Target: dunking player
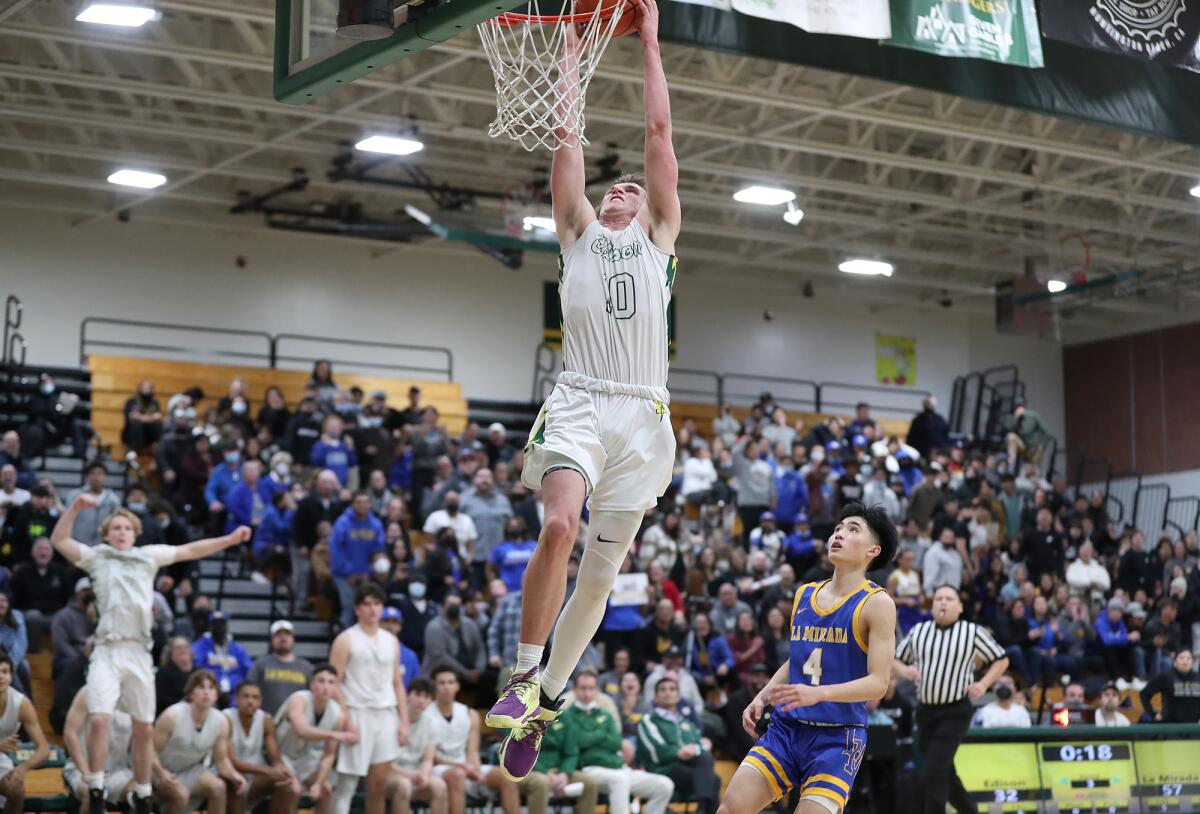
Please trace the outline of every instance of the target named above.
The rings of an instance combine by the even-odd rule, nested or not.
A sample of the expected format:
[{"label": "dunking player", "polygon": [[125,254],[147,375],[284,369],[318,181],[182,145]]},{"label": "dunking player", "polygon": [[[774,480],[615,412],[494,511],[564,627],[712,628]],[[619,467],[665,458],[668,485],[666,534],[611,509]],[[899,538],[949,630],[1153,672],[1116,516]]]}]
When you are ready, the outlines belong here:
[{"label": "dunking player", "polygon": [[223,537],[196,541],[181,546],[151,545],[135,548],[134,544],[142,529],[139,517],[128,509],[117,509],[102,522],[100,532],[104,542],[92,548],[70,538],[77,514],[96,505],[96,497],[86,492],[78,497],[56,524],[51,536],[53,546],[67,561],[90,575],[99,613],[86,687],[86,700],[89,719],[86,747],[89,764],[86,774],[90,814],[104,814],[109,721],[118,704],[133,718],[132,754],[135,812],[149,812],[154,744],[155,681],[151,661],[154,579],[158,569],[176,563],[200,559],[249,540],[251,530],[241,526]]},{"label": "dunking player", "polygon": [[797,787],[801,792],[796,814],[838,814],[844,808],[865,751],[867,714],[865,702],[886,694],[895,647],[896,608],[885,590],[865,579],[865,571],[888,564],[898,549],[898,534],[882,509],[852,503],[845,506],[826,550],[835,570],[831,580],[799,586],[792,608],[790,656],[743,712],[743,726],[752,737],[768,703],[775,707],[766,731],[744,759],[728,785],[717,814],[756,814]]},{"label": "dunking player", "polygon": [[[675,447],[669,412],[667,310],[676,273],[675,243],[682,221],[677,190],[678,168],[672,145],[668,90],[658,42],[659,13],[655,0],[635,0],[644,62],[645,176],[623,175],[605,193],[597,211],[586,198],[583,150],[564,128],[555,134],[566,143],[554,153],[551,180],[554,219],[561,250],[559,267],[564,369],[533,427],[526,450],[524,484],[544,490],[544,529],[526,572],[525,583],[538,589],[523,591],[520,639],[514,673],[486,718],[488,726],[514,730],[501,746],[501,766],[510,779],[522,780],[534,767],[545,728],[558,715],[559,698],[582,653],[599,626],[618,568],[631,545],[645,510],[653,505],[669,483]],[[584,500],[590,495],[589,534],[572,598],[563,609],[567,566]],[[546,672],[538,674],[544,646],[552,627],[555,633]]]}]

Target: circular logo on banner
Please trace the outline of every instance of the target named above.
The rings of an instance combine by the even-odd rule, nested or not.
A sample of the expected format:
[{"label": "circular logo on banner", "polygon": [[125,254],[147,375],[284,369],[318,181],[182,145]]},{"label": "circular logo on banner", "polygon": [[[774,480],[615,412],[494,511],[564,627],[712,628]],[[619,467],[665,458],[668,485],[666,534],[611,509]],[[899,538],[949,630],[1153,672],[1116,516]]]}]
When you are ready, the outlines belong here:
[{"label": "circular logo on banner", "polygon": [[1188,34],[1181,25],[1181,17],[1187,10],[1187,0],[1094,0],[1093,17],[1098,11],[1107,17],[1108,21],[1127,36],[1142,40],[1159,51],[1172,48],[1184,41]]}]

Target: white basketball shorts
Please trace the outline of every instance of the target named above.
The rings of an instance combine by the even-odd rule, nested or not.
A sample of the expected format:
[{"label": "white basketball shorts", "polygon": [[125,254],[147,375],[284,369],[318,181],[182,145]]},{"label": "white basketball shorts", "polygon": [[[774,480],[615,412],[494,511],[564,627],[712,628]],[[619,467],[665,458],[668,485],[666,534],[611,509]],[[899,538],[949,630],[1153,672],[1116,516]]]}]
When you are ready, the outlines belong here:
[{"label": "white basketball shorts", "polygon": [[359,740],[354,745],[343,743],[339,746],[336,770],[341,774],[365,777],[371,765],[393,762],[399,754],[398,730],[399,726],[399,717],[395,708],[377,709],[349,708],[349,715],[359,734]]},{"label": "white basketball shorts", "polygon": [[669,408],[669,394],[665,388],[649,388],[600,380],[564,371],[536,419],[527,442],[522,480],[528,488],[537,489],[546,473],[556,468],[571,468],[585,477],[591,510],[640,511],[653,507],[670,483],[675,458],[675,440]]},{"label": "white basketball shorts", "polygon": [[153,723],[155,719],[155,682],[150,652],[138,642],[117,642],[96,644],[90,659],[85,698],[88,713],[111,715],[119,705],[136,722]]}]

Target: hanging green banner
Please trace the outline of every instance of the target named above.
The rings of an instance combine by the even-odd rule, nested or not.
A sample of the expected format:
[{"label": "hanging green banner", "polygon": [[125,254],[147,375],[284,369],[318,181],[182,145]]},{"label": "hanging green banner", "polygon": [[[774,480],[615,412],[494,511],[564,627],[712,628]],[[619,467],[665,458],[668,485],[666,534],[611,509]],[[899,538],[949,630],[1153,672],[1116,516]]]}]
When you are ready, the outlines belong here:
[{"label": "hanging green banner", "polygon": [[892,37],[885,44],[913,49],[948,57],[966,57],[1031,68],[1042,68],[1044,64],[1041,42],[1034,0],[891,0]]}]

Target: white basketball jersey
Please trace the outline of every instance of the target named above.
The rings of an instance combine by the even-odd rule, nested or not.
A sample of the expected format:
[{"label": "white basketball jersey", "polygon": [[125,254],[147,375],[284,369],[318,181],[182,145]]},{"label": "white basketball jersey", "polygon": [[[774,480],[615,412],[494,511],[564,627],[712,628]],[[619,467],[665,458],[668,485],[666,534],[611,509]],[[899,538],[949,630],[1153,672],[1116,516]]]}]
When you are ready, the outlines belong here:
[{"label": "white basketball jersey", "polygon": [[390,632],[380,629],[372,639],[357,624],[348,629],[350,645],[350,652],[343,680],[343,696],[348,707],[367,709],[384,709],[397,707],[397,700],[393,682],[394,672],[399,661],[399,641]]},{"label": "white basketball jersey", "polygon": [[574,244],[562,252],[559,261],[559,293],[563,318],[562,350],[564,370],[618,383],[660,388],[666,388],[668,371],[668,329],[667,316],[676,270],[676,258],[655,247],[636,219],[626,229],[612,232],[594,220]]},{"label": "white basketball jersey", "polygon": [[300,695],[304,700],[304,717],[309,725],[326,732],[335,731],[341,720],[341,709],[338,703],[331,699],[327,701],[325,709],[318,721],[315,715],[311,691],[302,690],[289,697],[275,715],[276,733],[280,753],[292,760],[300,760],[312,752],[323,752],[325,745],[324,740],[304,740],[297,735],[288,718],[288,705],[294,695]]},{"label": "white basketball jersey", "polygon": [[162,766],[173,773],[179,773],[196,766],[206,765],[210,762],[213,748],[221,733],[224,719],[220,712],[214,709],[210,709],[203,723],[198,727],[193,719],[190,704],[186,701],[181,701],[168,708],[174,710],[175,718],[172,733],[159,755]]},{"label": "white basketball jersey", "polygon": [[[119,709],[111,713],[107,730],[108,740],[108,753],[105,771],[110,773],[131,767],[131,759],[129,751],[132,733],[132,720],[129,714]],[[90,715],[85,720],[79,736],[79,747],[86,764],[88,735],[90,731]]]},{"label": "white basketball jersey", "polygon": [[232,708],[221,711],[229,719],[231,731],[231,742],[234,755],[242,762],[260,765],[265,765],[264,748],[264,722],[267,717],[266,713],[260,709],[255,712],[249,731],[244,731],[237,710]]},{"label": "white basketball jersey", "polygon": [[437,756],[444,761],[454,763],[461,763],[466,761],[466,750],[470,727],[470,716],[468,708],[463,703],[455,702],[450,720],[445,718],[435,703],[430,705],[422,715],[422,720],[428,723],[431,738],[437,743]]},{"label": "white basketball jersey", "polygon": [[95,636],[97,642],[137,641],[150,649],[152,642],[154,592],[154,579],[159,569],[174,563],[177,549],[169,545],[151,545],[121,551],[104,543],[93,547],[80,546],[80,558],[76,565],[90,576],[99,615]]},{"label": "white basketball jersey", "polygon": [[7,690],[6,706],[3,713],[0,717],[0,741],[18,734],[20,726],[20,709],[25,696],[10,685]]}]

